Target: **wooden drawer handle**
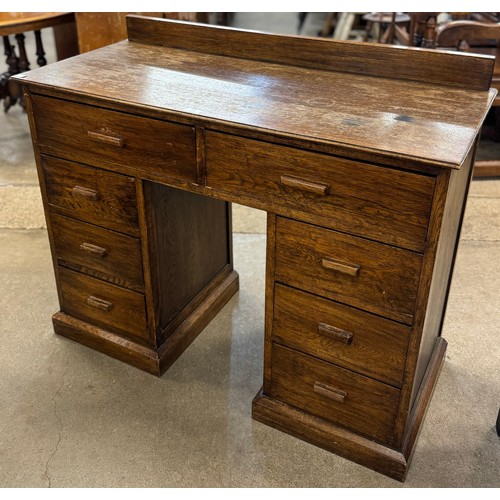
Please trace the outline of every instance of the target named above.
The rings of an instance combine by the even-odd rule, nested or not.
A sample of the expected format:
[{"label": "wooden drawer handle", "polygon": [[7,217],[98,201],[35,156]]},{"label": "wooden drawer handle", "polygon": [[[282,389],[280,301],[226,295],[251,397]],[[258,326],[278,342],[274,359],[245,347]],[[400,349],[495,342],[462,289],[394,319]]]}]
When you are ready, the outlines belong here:
[{"label": "wooden drawer handle", "polygon": [[361,267],[360,265],[350,264],[337,261],[333,259],[327,258],[322,258],[322,265],[324,268],[336,271],[352,276],[357,276]]},{"label": "wooden drawer handle", "polygon": [[73,194],[96,200],[98,199],[98,192],[99,191],[88,188],[77,185],[72,188],[72,192]]},{"label": "wooden drawer handle", "polygon": [[327,195],[329,191],[329,185],[322,184],[320,183],[316,183],[287,176],[281,176],[281,185],[293,188],[312,193],[318,195]]},{"label": "wooden drawer handle", "polygon": [[318,323],[318,332],[319,334],[334,340],[339,341],[348,345],[352,343],[353,339],[353,333],[349,332],[333,326],[323,323]]},{"label": "wooden drawer handle", "polygon": [[106,249],[93,244],[84,242],[80,246],[80,250],[89,253],[96,255],[100,257],[104,257],[107,253]]},{"label": "wooden drawer handle", "polygon": [[102,310],[106,312],[110,311],[112,306],[112,303],[98,298],[94,296],[89,296],[87,299],[87,304],[96,308]]},{"label": "wooden drawer handle", "polygon": [[119,147],[123,147],[125,142],[123,137],[110,135],[98,132],[88,131],[87,133],[89,137],[93,139],[101,142]]},{"label": "wooden drawer handle", "polygon": [[335,401],[343,403],[346,396],[348,396],[346,392],[334,387],[324,384],[320,382],[316,381],[314,384],[314,392]]}]

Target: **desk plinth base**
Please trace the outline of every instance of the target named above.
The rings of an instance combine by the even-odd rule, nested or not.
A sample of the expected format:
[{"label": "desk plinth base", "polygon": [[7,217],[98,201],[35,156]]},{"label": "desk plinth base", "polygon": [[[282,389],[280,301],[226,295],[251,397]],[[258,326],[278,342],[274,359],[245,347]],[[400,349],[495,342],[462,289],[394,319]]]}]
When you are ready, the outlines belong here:
[{"label": "desk plinth base", "polygon": [[252,404],[252,418],[258,421],[341,456],[397,480],[404,482],[419,433],[443,363],[447,345],[444,339],[438,338],[429,364],[414,405],[404,442],[402,450],[397,450],[376,442],[329,422],[267,396],[260,390],[255,397]]},{"label": "desk plinth base", "polygon": [[93,325],[62,312],[54,313],[53,322],[55,333],[68,338],[157,376],[161,376],[175,361],[210,322],[238,290],[239,286],[239,279],[237,271],[231,271],[228,276],[224,279],[171,335],[156,349],[142,345],[99,327]]}]

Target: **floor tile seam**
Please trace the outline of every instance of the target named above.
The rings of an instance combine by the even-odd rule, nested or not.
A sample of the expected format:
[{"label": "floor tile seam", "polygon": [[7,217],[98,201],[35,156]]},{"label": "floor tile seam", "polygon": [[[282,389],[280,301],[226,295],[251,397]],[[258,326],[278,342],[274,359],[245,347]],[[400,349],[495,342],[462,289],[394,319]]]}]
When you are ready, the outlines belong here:
[{"label": "floor tile seam", "polygon": [[12,184],[6,184],[0,183],[0,188],[19,187],[23,188],[24,187],[28,187],[32,188],[35,187],[39,188],[39,184],[35,183],[31,184],[23,184],[25,183],[19,184],[16,183]]},{"label": "floor tile seam", "polygon": [[490,239],[492,240],[487,239],[483,239],[465,238],[461,238],[459,243],[476,242],[481,243],[485,243],[489,244],[491,243],[496,244],[500,243],[500,239]]},{"label": "floor tile seam", "polygon": [[500,199],[500,195],[483,195],[473,194],[469,194],[468,196],[469,200],[470,198],[479,199]]}]

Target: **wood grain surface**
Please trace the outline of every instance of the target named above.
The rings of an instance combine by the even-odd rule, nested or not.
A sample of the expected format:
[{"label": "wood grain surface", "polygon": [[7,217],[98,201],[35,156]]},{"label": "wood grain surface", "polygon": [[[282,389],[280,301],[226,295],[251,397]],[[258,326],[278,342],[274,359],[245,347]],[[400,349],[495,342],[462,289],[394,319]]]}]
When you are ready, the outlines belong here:
[{"label": "wood grain surface", "polygon": [[49,207],[65,215],[111,229],[136,236],[138,235],[138,227],[135,179],[67,161],[45,156],[41,160],[46,187]]},{"label": "wood grain surface", "polygon": [[252,418],[265,424],[353,461],[400,481],[404,481],[407,472],[408,464],[403,453],[359,434],[294,407],[272,399],[259,391],[253,401],[252,408]]},{"label": "wood grain surface", "polygon": [[[75,317],[114,331],[123,332],[136,338],[148,339],[146,315],[144,295],[122,288],[65,268],[60,268],[59,276],[61,283],[63,300],[61,306],[62,311]],[[106,309],[98,306],[98,302],[104,302],[111,305]]]},{"label": "wood grain surface", "polygon": [[0,36],[5,36],[39,30],[50,27],[55,27],[61,24],[74,23],[75,19],[74,13],[70,12],[0,12]]},{"label": "wood grain surface", "polygon": [[[376,381],[285,347],[275,344],[273,348],[272,377],[272,385],[271,394],[278,400],[289,404],[364,435],[386,443],[391,443],[394,423],[398,407],[400,390]],[[346,394],[343,401],[336,401],[314,391],[314,386],[317,382],[333,389],[341,390]]]},{"label": "wood grain surface", "polygon": [[467,198],[473,167],[473,150],[463,168],[458,172],[451,172],[446,194],[439,197],[444,201],[442,219],[439,236],[435,227],[429,238],[435,252],[435,259],[432,277],[428,271],[429,291],[418,352],[418,360],[415,370],[415,377],[413,381],[411,404],[414,402],[433,352],[437,340],[441,335],[445,318],[447,302],[453,274],[453,269],[459,245],[461,229],[466,206]]},{"label": "wood grain surface", "polygon": [[[419,254],[295,221],[279,217],[277,221],[276,246],[276,281],[387,317],[411,325],[419,280],[422,258]],[[347,264],[360,266],[359,275],[355,276],[326,268],[321,264],[324,258],[337,260]]]},{"label": "wood grain surface", "polygon": [[194,128],[169,122],[135,116],[41,96],[33,96],[32,103],[36,118],[38,145],[42,153],[58,156],[99,167],[121,168],[126,165],[139,171],[154,169],[171,178],[197,182],[195,139]]},{"label": "wood grain surface", "polygon": [[[121,103],[129,103],[145,109],[165,110],[186,120],[190,125],[209,124],[211,128],[230,125],[235,132],[254,130],[265,132],[268,138],[300,138],[315,143],[326,143],[358,155],[369,153],[402,160],[416,161],[458,169],[466,157],[495,93],[443,86],[430,81],[416,82],[397,79],[401,67],[391,69],[391,78],[305,68],[201,53],[125,41],[32,71],[17,79],[39,90],[60,90],[73,96],[96,97],[114,107]],[[466,56],[452,54],[453,60],[458,68]],[[414,56],[404,59],[405,68],[414,65]],[[387,57],[383,64],[390,64],[390,52],[384,51]],[[397,49],[397,53],[411,55],[416,53]],[[89,78],[89,74],[98,74],[100,78]]]},{"label": "wood grain surface", "polygon": [[[401,387],[406,359],[406,354],[411,328],[400,324],[299,290],[276,284],[274,299],[274,315],[272,339],[279,343],[395,386]],[[333,337],[320,329],[321,324],[339,329],[352,335],[352,341],[347,343],[338,338]]]},{"label": "wood grain surface", "polygon": [[[493,68],[493,61],[489,58],[462,58],[459,64],[450,52],[402,47],[384,47],[379,44],[357,43],[287,35],[265,34],[253,31],[223,27],[206,26],[199,24],[160,20],[154,22],[144,17],[132,15],[127,17],[128,36],[131,41],[206,53],[259,61],[277,62],[301,67],[393,78],[395,69],[400,80],[411,80],[487,91]],[[412,59],[412,64],[408,64],[408,59]]]},{"label": "wood grain surface", "polygon": [[288,209],[305,212],[312,215],[317,224],[422,252],[424,247],[434,188],[434,177],[416,174],[345,159],[208,131],[206,137],[207,185],[215,190],[236,195],[242,192],[263,201],[270,200],[284,212]]},{"label": "wood grain surface", "polygon": [[151,245],[149,259],[154,270],[153,277],[159,281],[155,286],[159,291],[156,298],[160,330],[157,334],[162,337],[162,331],[167,329],[171,323],[210,282],[223,268],[231,264],[230,241],[233,235],[229,233],[228,210],[227,203],[222,201],[148,182],[144,184],[144,197],[150,209],[146,216],[150,234],[154,235],[154,240]]},{"label": "wood grain surface", "polygon": [[118,285],[138,291],[144,291],[141,251],[139,239],[125,235],[53,213],[51,217],[57,258],[61,264],[79,271]]},{"label": "wood grain surface", "polygon": [[256,419],[403,481],[445,353],[446,343],[440,336],[478,133],[496,92],[489,89],[493,59],[448,53],[254,33],[196,25],[129,18],[129,40],[15,77],[23,81],[62,311],[53,316],[55,331],[160,376],[182,353],[238,289],[238,274],[233,270],[230,201],[268,211],[263,392],[254,399],[253,415]]}]

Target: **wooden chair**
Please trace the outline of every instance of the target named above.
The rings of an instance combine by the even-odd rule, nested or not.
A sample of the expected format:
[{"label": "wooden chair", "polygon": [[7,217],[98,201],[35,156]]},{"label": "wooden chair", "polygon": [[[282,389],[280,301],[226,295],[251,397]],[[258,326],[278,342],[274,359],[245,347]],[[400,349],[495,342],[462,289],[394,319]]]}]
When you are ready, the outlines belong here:
[{"label": "wooden chair", "polygon": [[[482,13],[452,12],[448,13],[440,12],[414,12],[409,14],[411,16],[408,40],[410,46],[426,48],[436,48],[436,31],[438,27],[438,22],[443,20],[437,19],[443,15],[444,15],[448,18],[446,22],[459,20],[474,19],[476,14],[489,14],[487,13]],[[486,18],[481,17],[481,20],[485,20]]]},{"label": "wooden chair", "polygon": [[[500,23],[468,21],[453,21],[437,28],[436,33],[436,45],[440,48],[452,48],[456,50],[482,54],[495,55],[496,61],[491,86],[500,92]],[[500,158],[495,160],[485,161],[476,161],[475,168],[475,177],[485,177],[500,176]],[[495,126],[491,139],[496,142],[500,142],[500,97],[498,94],[493,104],[493,111],[495,114]]]},{"label": "wooden chair", "polygon": [[377,43],[392,44],[396,41],[403,45],[408,45],[408,36],[405,27],[409,22],[411,18],[408,14],[400,12],[374,12],[363,15],[363,19],[367,22],[366,29],[365,42],[368,41],[371,30],[375,25],[378,29]]}]

